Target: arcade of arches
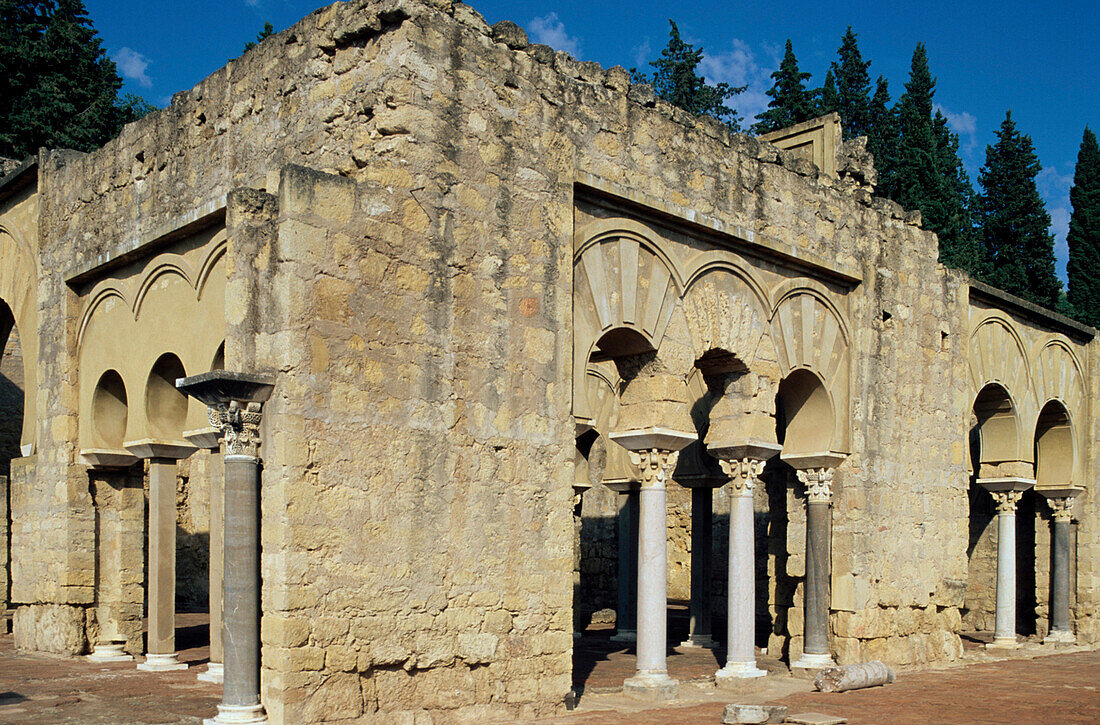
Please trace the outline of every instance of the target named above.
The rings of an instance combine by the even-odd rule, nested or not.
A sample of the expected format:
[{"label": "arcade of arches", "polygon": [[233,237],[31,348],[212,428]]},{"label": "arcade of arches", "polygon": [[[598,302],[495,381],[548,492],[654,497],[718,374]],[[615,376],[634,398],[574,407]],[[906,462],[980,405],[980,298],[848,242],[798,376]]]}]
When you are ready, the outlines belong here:
[{"label": "arcade of arches", "polygon": [[637,659],[624,691],[652,699],[674,696],[678,683],[667,671],[667,646],[715,648],[717,686],[768,676],[758,657],[804,672],[870,659],[915,666],[959,659],[965,637],[1009,649],[1024,641],[1100,643],[1100,510],[1095,489],[1100,358],[1094,331],[937,265],[937,241],[916,215],[874,195],[875,171],[861,141],[844,141],[834,114],[758,139],[667,106],[623,72],[573,60],[448,0],[363,0],[326,7],[258,46],[90,154],[50,149],[0,171],[0,457],[2,582],[16,647],[140,666],[151,679],[179,668],[176,613],[193,608],[210,613],[210,658],[194,674],[223,686],[217,723],[506,721],[558,713],[584,674],[574,669],[574,633],[598,630]]}]

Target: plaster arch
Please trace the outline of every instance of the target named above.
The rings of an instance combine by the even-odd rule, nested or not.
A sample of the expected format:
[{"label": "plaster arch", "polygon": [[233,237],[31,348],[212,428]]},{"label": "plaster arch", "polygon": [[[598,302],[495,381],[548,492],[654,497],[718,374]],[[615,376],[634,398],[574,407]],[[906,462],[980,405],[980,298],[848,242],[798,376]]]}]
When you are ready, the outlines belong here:
[{"label": "plaster arch", "polygon": [[[619,350],[620,355],[659,349],[683,289],[682,278],[661,246],[651,239],[649,230],[636,222],[620,219],[606,219],[591,223],[578,232],[574,259],[573,300],[574,355],[574,415],[579,418],[592,418],[592,402],[587,399],[584,377],[590,359],[599,357],[601,341],[610,340],[620,346],[637,338],[636,349]],[[616,339],[618,330],[630,331],[627,339]]]},{"label": "plaster arch", "polygon": [[798,368],[780,382],[777,395],[777,415],[781,416],[779,441],[782,446],[781,456],[785,459],[818,455],[838,450],[836,424],[836,407],[832,396],[820,375],[809,368]]},{"label": "plaster arch", "polygon": [[38,282],[37,265],[28,245],[23,241],[17,231],[0,225],[0,300],[10,308],[19,337],[23,359],[24,393],[23,417],[20,435],[20,447],[23,455],[29,455],[35,450],[37,425],[36,402],[38,355],[38,319],[36,297]]},{"label": "plaster arch", "polygon": [[[127,310],[132,310],[133,306],[128,295],[119,280],[109,279],[97,283],[87,295],[87,301],[82,312],[77,337],[77,351],[82,350],[88,328],[98,309],[102,305],[111,306],[118,305],[122,306]],[[111,302],[115,299],[119,302]]]},{"label": "plaster arch", "polygon": [[[979,320],[972,329],[968,353],[972,392],[976,399],[988,385],[995,384],[1004,388],[1011,401],[1016,415],[1019,419],[1018,429],[1032,429],[1038,413],[1038,407],[1032,382],[1031,367],[1025,346],[1017,330],[1008,318],[996,312],[991,312]],[[1018,450],[1012,460],[1033,462],[1032,446],[1026,437],[1017,433]]]},{"label": "plaster arch", "polygon": [[715,261],[697,269],[689,280],[683,299],[683,308],[695,358],[701,358],[712,350],[719,349],[733,353],[749,367],[753,368],[763,338],[767,335],[771,306],[761,285],[749,271],[727,261]]},{"label": "plaster arch", "polygon": [[179,276],[187,286],[194,288],[195,284],[187,262],[183,257],[173,254],[167,254],[157,257],[153,264],[148,268],[138,284],[133,303],[134,320],[140,319],[143,306],[148,295],[160,278],[169,275]]},{"label": "plaster arch", "polygon": [[1017,404],[1009,389],[999,382],[989,382],[980,389],[974,399],[972,407],[975,423],[972,432],[972,446],[977,445],[974,463],[978,478],[993,478],[1007,475],[1018,476],[1028,471],[997,469],[1005,464],[1013,465],[1033,460],[1031,454],[1021,457],[1026,448],[1031,447],[1023,433],[1024,429]]},{"label": "plaster arch", "polygon": [[212,274],[219,264],[224,266],[227,244],[224,228],[214,236],[212,241],[214,245],[202,261],[195,279],[195,286],[197,298],[201,301],[208,285],[211,280],[218,280],[224,289],[225,274],[217,275]]},{"label": "plaster arch", "polygon": [[[1043,420],[1047,407],[1055,403],[1064,410],[1067,428],[1058,430],[1057,436],[1069,436],[1063,449],[1071,454],[1071,470],[1066,474],[1058,474],[1064,478],[1068,474],[1068,482],[1082,486],[1085,482],[1083,453],[1086,447],[1085,432],[1090,409],[1090,405],[1084,381],[1083,367],[1070,342],[1060,335],[1051,335],[1036,343],[1032,357],[1033,386],[1036,393],[1038,410],[1035,425],[1036,430],[1048,422]],[[1049,462],[1044,463],[1038,459],[1040,449],[1036,446],[1036,474],[1038,479],[1040,466],[1046,466]],[[1049,478],[1051,471],[1046,469],[1044,478]]]},{"label": "plaster arch", "polygon": [[1045,403],[1039,413],[1034,431],[1035,463],[1036,488],[1053,487],[1063,487],[1081,483],[1080,449],[1075,431],[1076,427],[1067,406],[1058,399],[1052,399]]},{"label": "plaster arch", "polygon": [[815,401],[828,401],[828,408],[815,404],[811,409],[823,416],[815,425],[829,428],[827,436],[814,436],[828,439],[829,448],[812,451],[816,453],[848,453],[850,446],[850,356],[848,327],[839,310],[818,285],[804,281],[797,283],[791,282],[779,293],[771,320],[771,332],[781,377],[786,382],[799,371],[811,372],[823,390],[813,394]]}]

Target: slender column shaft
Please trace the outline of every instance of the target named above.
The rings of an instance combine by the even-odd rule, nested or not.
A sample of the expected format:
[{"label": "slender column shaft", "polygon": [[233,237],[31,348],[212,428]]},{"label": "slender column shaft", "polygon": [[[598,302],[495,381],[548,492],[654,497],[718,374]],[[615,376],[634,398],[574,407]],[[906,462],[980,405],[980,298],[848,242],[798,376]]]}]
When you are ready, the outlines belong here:
[{"label": "slender column shaft", "polygon": [[805,630],[804,653],[828,655],[828,641],[827,636],[829,601],[829,549],[830,503],[810,501],[807,506],[806,569],[805,602]]},{"label": "slender column shaft", "polygon": [[150,458],[149,466],[148,605],[148,623],[147,654],[171,654],[175,652],[176,527],[176,488],[177,466],[175,459]]},{"label": "slender column shaft", "polygon": [[260,489],[258,458],[248,455],[228,454],[224,456],[225,528],[224,538],[223,619],[223,646],[224,666],[223,705],[231,707],[252,706],[259,704],[260,684]]},{"label": "slender column shaft", "polygon": [[223,678],[222,614],[224,558],[224,462],[220,451],[212,451],[207,461],[210,493],[209,602],[210,663],[206,672],[200,674],[198,679],[221,683]]},{"label": "slender column shaft", "polygon": [[708,487],[692,488],[691,573],[691,591],[689,637],[683,645],[709,647],[715,646],[712,636],[712,618],[711,585],[712,580],[713,496],[712,489]]},{"label": "slender column shaft", "polygon": [[1002,509],[998,515],[997,585],[996,594],[996,608],[994,642],[1007,641],[1015,643],[1016,639],[1015,627],[1016,623],[1016,519],[1015,512]]},{"label": "slender column shaft", "polygon": [[638,549],[638,531],[640,508],[638,491],[629,491],[624,494],[618,515],[618,591],[615,641],[635,641],[637,625],[637,593],[638,573],[637,569]]},{"label": "slender column shaft", "polygon": [[640,674],[662,674],[667,672],[666,661],[667,633],[667,548],[666,491],[663,477],[643,485],[640,494],[638,601],[637,669]]},{"label": "slender column shaft", "polygon": [[728,627],[727,644],[727,667],[749,662],[755,670],[755,574],[752,488],[747,488],[742,494],[731,496],[731,510],[730,519],[727,614]]},{"label": "slender column shaft", "polygon": [[1052,593],[1052,631],[1072,633],[1072,626],[1070,620],[1070,596],[1071,592],[1069,571],[1070,565],[1070,521],[1066,518],[1056,517],[1054,523],[1053,547],[1054,551],[1052,576],[1053,580]]}]

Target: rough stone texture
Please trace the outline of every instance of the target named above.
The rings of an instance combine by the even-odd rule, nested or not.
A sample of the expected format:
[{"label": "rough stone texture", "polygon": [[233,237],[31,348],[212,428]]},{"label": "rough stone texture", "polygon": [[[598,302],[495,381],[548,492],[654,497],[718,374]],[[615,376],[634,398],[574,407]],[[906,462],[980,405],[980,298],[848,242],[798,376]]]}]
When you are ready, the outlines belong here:
[{"label": "rough stone texture", "polygon": [[[18,647],[79,653],[97,622],[96,502],[80,452],[89,430],[80,343],[82,313],[95,286],[118,277],[133,280],[172,260],[225,327],[225,368],[274,376],[277,385],[263,420],[262,696],[273,723],[505,720],[559,713],[570,686],[574,568],[594,610],[611,606],[614,508],[606,488],[584,494],[578,567],[573,540],[574,415],[594,421],[602,438],[613,426],[587,388],[600,374],[614,408],[618,370],[612,360],[589,359],[606,326],[630,329],[654,348],[669,388],[633,402],[623,426],[658,412],[691,426],[683,389],[699,404],[713,358],[751,374],[761,399],[774,400],[799,369],[818,375],[830,401],[808,429],[784,418],[786,453],[822,438],[829,450],[849,454],[834,478],[830,645],[840,663],[877,659],[900,666],[958,658],[964,608],[976,624],[989,599],[984,554],[971,555],[970,480],[973,469],[1028,470],[1038,409],[1050,398],[1066,401],[1078,440],[1075,482],[1092,486],[1098,428],[1086,401],[1100,398],[1100,377],[1091,332],[988,291],[936,263],[936,241],[913,214],[870,194],[873,175],[858,146],[842,146],[836,176],[798,155],[673,108],[625,76],[527,42],[513,25],[489,28],[476,12],[445,0],[359,0],[322,9],[258,45],[91,155],[49,150],[38,157],[33,184],[0,196],[0,294],[19,326],[28,390],[21,440],[33,453],[11,462],[12,587]],[[774,460],[756,490],[758,634],[773,654],[796,659],[802,648],[805,494],[788,465]],[[1100,639],[1100,503],[1091,495],[1078,503],[1076,627],[1082,641]],[[1019,440],[1004,459],[970,461],[971,411],[981,385],[1002,381],[1017,404]],[[193,541],[179,552],[201,601],[205,497],[200,458],[179,468],[180,524]],[[673,598],[689,592],[689,495],[672,484],[669,547]],[[715,499],[715,612],[722,612],[727,495],[719,489]],[[219,232],[224,232],[224,302],[202,295],[201,274]]]},{"label": "rough stone texture", "polygon": [[730,704],[725,707],[721,723],[728,725],[743,723],[781,723],[786,720],[788,708],[782,705],[738,704]]}]

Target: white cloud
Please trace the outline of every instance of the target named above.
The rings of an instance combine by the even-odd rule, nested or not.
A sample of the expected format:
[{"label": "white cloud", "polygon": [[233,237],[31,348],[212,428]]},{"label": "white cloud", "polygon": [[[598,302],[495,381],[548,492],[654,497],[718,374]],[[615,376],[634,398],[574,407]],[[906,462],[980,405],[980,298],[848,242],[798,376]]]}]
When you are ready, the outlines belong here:
[{"label": "white cloud", "polygon": [[634,59],[634,65],[641,73],[649,73],[653,68],[648,64],[651,60],[651,44],[647,37],[642,44],[633,47]]},{"label": "white cloud", "polygon": [[115,53],[114,60],[119,71],[123,77],[134,81],[144,88],[150,88],[153,84],[146,71],[151,61],[143,55],[127,47],[123,47]]},{"label": "white cloud", "polygon": [[[749,86],[746,90],[730,99],[727,104],[736,109],[744,119],[743,126],[748,127],[755,121],[755,117],[766,109],[770,98],[765,94],[772,84],[771,74],[778,65],[778,57],[771,57],[772,63],[762,66],[748,43],[736,38],[732,40],[732,50],[716,53],[705,53],[699,67],[700,72],[711,83],[725,82],[735,86]],[[770,57],[775,55],[766,47],[765,51]]]},{"label": "white cloud", "polygon": [[559,19],[556,13],[552,12],[544,16],[534,18],[528,24],[528,30],[536,43],[548,45],[557,50],[562,50],[576,57],[580,55],[580,42],[578,38],[569,35],[566,31],[564,25]]},{"label": "white cloud", "polygon": [[1068,258],[1068,247],[1066,239],[1071,214],[1070,210],[1069,191],[1073,182],[1072,172],[1063,173],[1053,166],[1042,168],[1036,179],[1036,185],[1051,217],[1050,233],[1055,236],[1055,246],[1056,268],[1059,276],[1064,282],[1066,279],[1065,265]]},{"label": "white cloud", "polygon": [[972,161],[978,145],[977,138],[977,118],[969,112],[953,112],[941,104],[935,103],[933,109],[940,112],[946,117],[948,125],[960,138],[960,145],[964,154]]}]

